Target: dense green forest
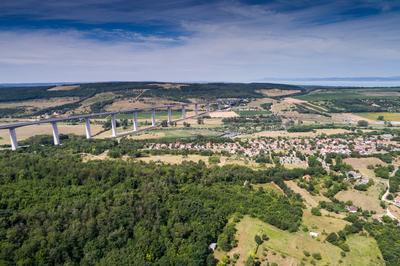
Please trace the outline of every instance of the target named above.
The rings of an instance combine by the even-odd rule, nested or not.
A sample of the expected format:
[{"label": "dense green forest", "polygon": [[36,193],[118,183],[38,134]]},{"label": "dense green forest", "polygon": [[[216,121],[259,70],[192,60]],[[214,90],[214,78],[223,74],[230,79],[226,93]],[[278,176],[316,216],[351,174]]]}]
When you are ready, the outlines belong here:
[{"label": "dense green forest", "polygon": [[126,96],[130,96],[138,90],[146,89],[143,97],[160,97],[178,100],[184,100],[195,97],[211,99],[219,98],[246,97],[262,97],[262,94],[258,93],[257,90],[271,88],[294,89],[302,89],[298,87],[290,85],[263,83],[252,83],[248,84],[242,83],[191,83],[179,88],[165,89],[153,82],[108,82],[106,83],[89,83],[79,84],[79,89],[60,91],[48,90],[53,86],[21,87],[6,87],[0,88],[0,102],[4,102],[19,101],[37,99],[44,99],[54,97],[77,97],[86,98],[91,97],[98,93],[107,92],[114,92]]},{"label": "dense green forest", "polygon": [[[283,181],[296,179],[307,174],[317,178],[327,174],[319,163],[310,163],[307,169],[286,169],[280,166],[258,171],[242,166],[207,167],[205,163],[185,162],[179,165],[170,165],[158,163],[146,163],[129,160],[82,161],[81,153],[100,154],[106,150],[115,151],[119,154],[135,157],[146,142],[123,139],[119,142],[112,140],[81,140],[83,138],[63,135],[62,140],[63,145],[58,147],[51,146],[51,136],[36,137],[24,142],[30,145],[15,152],[0,151],[0,265],[149,265],[215,265],[216,261],[208,247],[211,243],[222,242],[223,236],[231,236],[226,239],[232,242],[232,229],[228,221],[234,216],[251,215],[279,228],[293,232],[299,230],[301,225],[303,203],[300,196],[289,189]],[[366,231],[376,239],[387,265],[397,265],[400,260],[400,229],[388,217],[383,223],[365,221],[366,217],[347,219],[352,225],[339,234],[341,242],[348,234]],[[274,181],[284,192],[283,196],[271,190],[253,189],[250,183],[264,183]],[[195,138],[200,143],[205,143],[213,138]],[[225,140],[214,138],[216,142]],[[159,140],[165,142],[174,140]]]},{"label": "dense green forest", "polygon": [[255,190],[243,185],[246,180],[256,182],[267,182],[274,178],[281,179],[275,170],[263,172],[256,172],[244,167],[233,166],[208,168],[204,163],[187,163],[173,166],[169,165],[137,163],[119,160],[82,162],[80,157],[72,151],[71,146],[61,149],[33,145],[25,151],[11,152],[2,152],[0,156],[0,204],[1,208],[0,225],[0,265],[41,265],[45,264],[92,265],[203,265],[216,263],[207,247],[211,243],[216,242],[230,216],[235,213],[248,214],[255,216],[282,229],[293,231],[297,230],[301,221],[302,212],[300,199],[288,191],[289,198],[270,191]]}]

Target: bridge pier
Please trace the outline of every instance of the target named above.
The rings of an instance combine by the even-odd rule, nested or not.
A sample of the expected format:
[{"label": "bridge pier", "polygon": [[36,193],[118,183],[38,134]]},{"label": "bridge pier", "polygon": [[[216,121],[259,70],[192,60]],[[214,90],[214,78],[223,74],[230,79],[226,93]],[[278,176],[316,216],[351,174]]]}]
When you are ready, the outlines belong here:
[{"label": "bridge pier", "polygon": [[156,116],[155,118],[156,113],[155,115],[156,111],[154,107],[152,110],[152,126],[155,127],[156,125]]},{"label": "bridge pier", "polygon": [[207,103],[206,108],[206,112],[209,113],[210,113],[210,108],[211,110],[210,105],[210,103]]},{"label": "bridge pier", "polygon": [[219,100],[217,103],[217,107],[218,109],[216,110],[221,111],[221,104]]},{"label": "bridge pier", "polygon": [[169,125],[172,121],[172,111],[170,106],[168,106],[168,116],[167,121]]},{"label": "bridge pier", "polygon": [[116,116],[117,115],[113,114],[111,116],[111,125],[112,133],[112,137],[116,137],[117,136],[116,121]]},{"label": "bridge pier", "polygon": [[85,118],[85,129],[86,137],[87,139],[91,139],[92,137],[91,129],[90,120],[89,118]]},{"label": "bridge pier", "polygon": [[134,112],[133,115],[133,131],[137,131],[138,129],[138,123],[137,116],[137,112]]},{"label": "bridge pier", "polygon": [[10,128],[9,131],[11,143],[11,148],[12,150],[16,150],[18,147],[17,139],[16,134],[15,128]]},{"label": "bridge pier", "polygon": [[195,116],[198,116],[198,111],[199,113],[198,107],[198,103],[195,103]]},{"label": "bridge pier", "polygon": [[185,105],[182,105],[182,119],[185,119],[186,117],[186,112]]},{"label": "bridge pier", "polygon": [[59,132],[58,127],[56,122],[51,122],[53,134],[53,141],[55,146],[60,145]]}]

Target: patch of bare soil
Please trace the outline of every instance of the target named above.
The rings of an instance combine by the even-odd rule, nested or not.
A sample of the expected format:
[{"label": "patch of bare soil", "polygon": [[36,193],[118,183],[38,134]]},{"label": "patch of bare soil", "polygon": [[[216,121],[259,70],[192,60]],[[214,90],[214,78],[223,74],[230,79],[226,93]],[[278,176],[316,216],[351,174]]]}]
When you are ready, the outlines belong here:
[{"label": "patch of bare soil", "polygon": [[151,85],[160,87],[164,89],[181,89],[183,87],[188,86],[188,84],[169,83],[155,83],[151,84],[148,85]]},{"label": "patch of bare soil", "polygon": [[59,86],[53,87],[47,90],[50,91],[69,91],[77,89],[81,86],[78,85],[62,85],[64,86]]},{"label": "patch of bare soil", "polygon": [[28,109],[41,109],[58,106],[66,104],[73,103],[79,100],[79,98],[75,97],[58,97],[56,98],[43,99],[33,100],[23,101],[4,103],[0,103],[0,108],[8,108],[23,107]]},{"label": "patch of bare soil", "polygon": [[276,89],[259,89],[261,90],[257,91],[264,95],[268,97],[276,97],[290,95],[300,92],[300,90],[286,90],[280,89],[274,88]]},{"label": "patch of bare soil", "polygon": [[210,117],[215,118],[224,118],[237,117],[239,116],[236,112],[232,111],[217,111],[213,112],[210,112],[209,115]]}]

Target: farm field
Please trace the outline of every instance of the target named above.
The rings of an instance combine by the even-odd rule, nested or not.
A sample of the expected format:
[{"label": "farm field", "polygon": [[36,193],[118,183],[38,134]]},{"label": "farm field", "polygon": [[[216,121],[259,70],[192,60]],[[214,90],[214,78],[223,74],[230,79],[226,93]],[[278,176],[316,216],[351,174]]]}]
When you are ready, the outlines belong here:
[{"label": "farm field", "polygon": [[56,86],[49,89],[47,90],[50,91],[69,91],[77,89],[81,86],[77,85],[62,85],[60,86]]},{"label": "farm field", "polygon": [[249,117],[253,116],[266,115],[271,114],[271,112],[266,110],[251,110],[247,111],[235,111],[239,116],[244,117]]},{"label": "farm field", "polygon": [[[234,253],[239,254],[238,265],[244,265],[249,255],[254,254],[256,248],[256,244],[254,240],[255,235],[259,235],[266,234],[270,239],[261,244],[256,255],[262,261],[267,259],[270,263],[274,262],[280,265],[297,265],[303,260],[307,265],[311,264],[312,257],[305,257],[304,250],[311,253],[320,252],[322,260],[315,260],[316,265],[338,265],[342,259],[342,265],[384,265],[381,254],[374,239],[366,236],[353,235],[349,236],[347,242],[351,248],[344,258],[340,255],[341,249],[327,242],[322,242],[313,238],[306,232],[298,232],[292,233],[281,230],[273,226],[263,222],[256,218],[245,216],[236,226],[237,230],[236,237],[238,241],[238,246],[232,249],[228,254],[232,259]],[[224,253],[217,253],[218,258],[224,257]]]},{"label": "farm field", "polygon": [[[52,135],[52,128],[50,124],[42,124],[40,125],[34,125],[26,127],[21,128],[17,128],[16,131],[17,137],[19,141],[27,139],[35,135]],[[72,134],[84,136],[85,134],[85,126],[82,124],[75,124],[77,125],[58,123],[59,134]],[[8,130],[0,130],[0,145],[10,144],[10,142]],[[102,125],[91,124],[92,135],[96,134],[103,130]]]},{"label": "farm field", "polygon": [[[191,128],[187,129],[181,128],[171,128],[169,129],[156,129],[148,131],[141,132],[137,134],[133,134],[128,136],[129,139],[135,139],[140,140],[149,139],[172,138],[184,138],[198,136],[218,136],[222,133],[211,130],[200,128]],[[102,139],[103,138],[107,138],[111,136],[111,129],[96,136],[96,138]],[[120,133],[131,130],[130,126],[129,129],[118,128],[116,132]]]},{"label": "farm field", "polygon": [[273,103],[275,100],[271,98],[259,98],[255,100],[254,100],[247,104],[247,106],[252,107],[256,107],[261,108],[261,105],[265,103]]},{"label": "farm field", "polygon": [[293,90],[289,89],[285,90],[279,89],[262,89],[258,91],[260,92],[260,93],[268,97],[278,97],[291,95],[297,93],[301,91],[299,90]]},{"label": "farm field", "polygon": [[383,116],[385,121],[391,121],[400,122],[400,113],[382,112],[367,112],[365,113],[354,113],[355,115],[363,117],[370,120],[378,120],[378,117]]},{"label": "farm field", "polygon": [[134,97],[130,98],[120,99],[115,100],[112,104],[106,106],[104,110],[111,111],[116,111],[125,109],[140,108],[150,108],[154,106],[165,105],[170,104],[179,105],[183,104],[181,102],[173,101],[160,98],[141,98],[136,101],[135,101]]},{"label": "farm field", "polygon": [[4,102],[0,103],[0,108],[10,108],[23,107],[29,110],[30,109],[38,109],[36,110],[52,107],[58,106],[71,103],[77,102],[79,99],[78,97],[54,97],[56,98],[42,99],[32,100],[13,102]]}]

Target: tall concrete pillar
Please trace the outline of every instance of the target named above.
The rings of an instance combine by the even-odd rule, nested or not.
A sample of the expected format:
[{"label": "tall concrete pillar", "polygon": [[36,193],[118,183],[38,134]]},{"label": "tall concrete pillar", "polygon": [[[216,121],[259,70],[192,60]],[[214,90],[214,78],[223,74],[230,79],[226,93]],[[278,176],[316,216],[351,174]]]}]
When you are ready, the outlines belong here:
[{"label": "tall concrete pillar", "polygon": [[12,150],[16,150],[18,147],[17,139],[16,134],[15,128],[11,128],[10,127],[9,132],[11,143],[11,148]]},{"label": "tall concrete pillar", "polygon": [[195,103],[195,114],[197,117],[198,114],[198,110],[199,112],[198,107],[198,103]]},{"label": "tall concrete pillar", "polygon": [[221,112],[221,103],[219,100],[217,103],[218,108],[217,106],[219,112],[220,110]]},{"label": "tall concrete pillar", "polygon": [[155,115],[156,111],[154,107],[152,110],[152,125],[153,127],[156,126],[156,119]]},{"label": "tall concrete pillar", "polygon": [[186,112],[185,105],[182,105],[182,119],[185,119],[186,117]]},{"label": "tall concrete pillar", "polygon": [[210,107],[210,103],[207,103],[206,108],[207,113],[209,113],[211,108]]},{"label": "tall concrete pillar", "polygon": [[59,133],[57,123],[55,122],[51,122],[53,134],[53,137],[54,145],[60,145]]},{"label": "tall concrete pillar", "polygon": [[116,115],[114,114],[112,114],[111,117],[112,137],[116,137],[117,136],[116,121]]},{"label": "tall concrete pillar", "polygon": [[89,118],[85,118],[85,129],[86,137],[87,139],[91,139],[92,135],[91,130],[90,120]]},{"label": "tall concrete pillar", "polygon": [[137,131],[138,129],[138,123],[137,116],[137,112],[134,112],[133,115],[133,131]]},{"label": "tall concrete pillar", "polygon": [[171,123],[172,121],[172,111],[170,106],[168,106],[168,120],[167,118],[168,123]]}]

